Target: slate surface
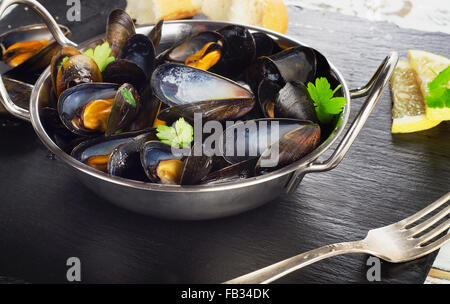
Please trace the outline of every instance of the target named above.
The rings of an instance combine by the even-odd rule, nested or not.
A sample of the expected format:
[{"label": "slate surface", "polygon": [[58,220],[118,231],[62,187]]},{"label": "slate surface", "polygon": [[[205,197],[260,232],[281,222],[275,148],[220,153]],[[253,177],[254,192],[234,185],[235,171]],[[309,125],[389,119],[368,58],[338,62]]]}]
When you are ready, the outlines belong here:
[{"label": "slate surface", "polygon": [[[82,282],[111,283],[149,282],[154,283],[218,283],[305,251],[330,243],[354,240],[364,237],[367,230],[395,222],[417,211],[449,191],[450,169],[450,123],[443,123],[432,130],[406,135],[390,135],[391,113],[390,94],[386,91],[360,135],[339,167],[329,172],[306,176],[294,195],[282,197],[258,209],[230,218],[198,222],[165,221],[134,214],[111,205],[81,185],[61,161],[55,160],[38,139],[29,124],[2,118],[0,131],[0,274],[22,279],[29,282],[66,282],[67,257],[79,257],[82,263]],[[450,57],[449,35],[401,29],[391,24],[372,22],[341,15],[290,7],[289,35],[322,51],[341,71],[353,89],[368,80],[388,51],[395,50],[405,59],[407,49],[424,49]],[[352,254],[322,261],[281,279],[279,283],[366,283],[367,255]],[[123,1],[82,1],[82,24],[65,20],[65,1],[42,1],[46,7],[74,32],[74,40],[79,42],[104,31],[105,19],[111,7],[124,5]],[[405,264],[382,263],[381,283],[422,283],[432,260],[430,256]],[[0,22],[0,32],[6,31],[8,24],[14,26],[37,21],[29,11],[19,8]],[[354,100],[352,114],[353,118],[363,100]]]}]

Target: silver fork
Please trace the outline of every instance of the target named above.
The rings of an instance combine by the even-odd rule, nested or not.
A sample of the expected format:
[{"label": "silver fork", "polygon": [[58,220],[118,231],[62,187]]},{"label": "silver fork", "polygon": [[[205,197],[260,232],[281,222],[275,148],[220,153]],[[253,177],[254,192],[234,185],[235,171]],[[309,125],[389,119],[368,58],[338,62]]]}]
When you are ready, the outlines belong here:
[{"label": "silver fork", "polygon": [[359,241],[351,242],[338,243],[321,247],[284,260],[261,269],[228,281],[224,284],[264,284],[272,282],[294,271],[323,259],[338,255],[349,253],[366,253],[380,258],[389,262],[397,263],[413,260],[428,254],[440,248],[450,240],[450,233],[435,240],[432,240],[450,228],[450,218],[429,231],[424,232],[429,228],[436,224],[447,216],[450,212],[450,205],[446,207],[434,215],[420,223],[412,227],[411,226],[432,212],[445,204],[450,198],[450,192],[449,192],[430,205],[409,217],[393,224],[379,228],[370,230],[365,239]]}]

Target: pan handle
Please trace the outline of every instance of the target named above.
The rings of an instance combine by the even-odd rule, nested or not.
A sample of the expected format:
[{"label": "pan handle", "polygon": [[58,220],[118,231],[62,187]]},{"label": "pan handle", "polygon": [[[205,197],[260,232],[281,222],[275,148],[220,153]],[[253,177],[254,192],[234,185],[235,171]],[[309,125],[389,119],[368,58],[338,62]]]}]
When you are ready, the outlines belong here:
[{"label": "pan handle", "polygon": [[[2,18],[4,13],[9,6],[16,4],[22,4],[26,5],[35,11],[43,20],[52,34],[57,43],[63,46],[68,46],[77,47],[77,44],[73,42],[65,36],[56,22],[48,11],[38,2],[34,0],[3,0],[0,5],[0,18]],[[31,117],[28,110],[18,106],[11,100],[4,84],[2,77],[0,77],[0,100],[3,105],[8,112],[17,117],[25,120],[30,121]]]},{"label": "pan handle", "polygon": [[332,155],[327,160],[319,162],[317,161],[313,162],[305,168],[301,168],[294,172],[286,187],[286,193],[293,193],[304,176],[307,173],[321,172],[330,170],[336,167],[342,160],[363,127],[373,109],[377,103],[393,72],[398,60],[398,54],[395,52],[391,52],[382,62],[373,76],[368,83],[364,86],[350,91],[350,98],[358,98],[368,96],[362,106],[359,112],[342,140]]}]

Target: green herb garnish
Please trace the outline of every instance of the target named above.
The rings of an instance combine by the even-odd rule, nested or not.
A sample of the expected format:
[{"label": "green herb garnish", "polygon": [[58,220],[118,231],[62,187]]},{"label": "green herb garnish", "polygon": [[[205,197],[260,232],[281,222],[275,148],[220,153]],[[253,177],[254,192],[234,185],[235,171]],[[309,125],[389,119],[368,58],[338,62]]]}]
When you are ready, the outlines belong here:
[{"label": "green herb garnish", "polygon": [[341,112],[347,101],[345,97],[333,97],[336,92],[341,88],[341,85],[337,86],[334,90],[331,90],[329,81],[325,77],[321,77],[315,79],[315,86],[312,82],[308,82],[307,89],[311,97],[314,102],[315,107],[317,116],[320,122],[326,124],[330,123],[336,114],[338,114]]},{"label": "green herb garnish", "polygon": [[107,65],[115,60],[115,58],[111,56],[110,57],[111,51],[111,49],[108,42],[104,42],[103,44],[99,45],[97,45],[93,51],[92,48],[91,48],[85,51],[84,54],[92,58],[97,64],[102,73],[107,66]]},{"label": "green herb garnish", "polygon": [[62,68],[60,67],[70,58],[67,56],[63,58],[57,67],[58,69]]},{"label": "green herb garnish", "polygon": [[193,127],[182,118],[179,118],[175,123],[175,127],[172,127],[164,125],[158,125],[157,130],[157,137],[164,143],[172,146],[181,148],[188,147],[193,140]]},{"label": "green herb garnish", "polygon": [[135,108],[136,106],[136,102],[134,97],[130,90],[126,88],[123,88],[120,90],[122,95],[123,96],[125,101],[131,105],[131,106]]},{"label": "green herb garnish", "polygon": [[443,108],[445,107],[450,108],[450,66],[439,73],[434,79],[434,80],[428,83],[429,95],[425,97],[426,102],[428,107],[433,108]]}]

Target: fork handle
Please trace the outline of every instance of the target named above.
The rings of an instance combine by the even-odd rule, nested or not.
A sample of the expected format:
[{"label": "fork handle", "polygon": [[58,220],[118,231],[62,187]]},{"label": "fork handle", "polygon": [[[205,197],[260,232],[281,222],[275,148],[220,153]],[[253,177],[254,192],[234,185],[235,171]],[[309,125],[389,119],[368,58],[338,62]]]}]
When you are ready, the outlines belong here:
[{"label": "fork handle", "polygon": [[278,279],[292,272],[326,258],[338,255],[350,253],[367,253],[365,241],[363,239],[362,241],[338,243],[324,246],[295,256],[284,260],[261,269],[225,282],[223,284],[266,284]]}]

